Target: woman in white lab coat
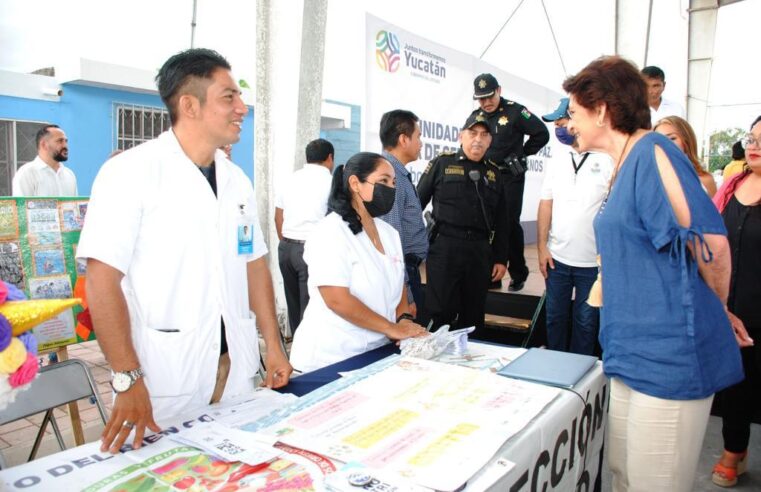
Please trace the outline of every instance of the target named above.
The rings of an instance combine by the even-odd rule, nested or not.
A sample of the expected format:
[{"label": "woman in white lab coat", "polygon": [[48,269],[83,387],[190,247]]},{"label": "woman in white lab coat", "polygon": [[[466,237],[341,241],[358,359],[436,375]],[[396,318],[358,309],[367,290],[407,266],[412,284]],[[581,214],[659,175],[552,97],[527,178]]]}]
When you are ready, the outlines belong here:
[{"label": "woman in white lab coat", "polygon": [[404,257],[399,236],[395,229],[377,217],[390,212],[395,200],[395,171],[388,161],[378,154],[364,152],[355,155],[335,171],[329,201],[329,213],[318,225],[306,241],[304,255],[309,270],[308,286],[310,301],[294,338],[290,359],[295,370],[309,372],[381,346],[389,342],[426,334],[425,329],[413,322],[407,311],[407,298],[403,295],[404,273]]}]

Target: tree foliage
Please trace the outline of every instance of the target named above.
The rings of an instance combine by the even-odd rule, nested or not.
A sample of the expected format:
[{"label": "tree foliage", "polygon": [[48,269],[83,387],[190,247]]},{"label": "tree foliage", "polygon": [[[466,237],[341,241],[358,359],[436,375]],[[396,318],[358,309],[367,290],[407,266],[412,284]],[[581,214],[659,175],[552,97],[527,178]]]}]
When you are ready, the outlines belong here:
[{"label": "tree foliage", "polygon": [[709,171],[721,169],[731,161],[732,146],[744,136],[746,132],[739,128],[728,128],[723,130],[717,131],[711,134],[709,138]]}]

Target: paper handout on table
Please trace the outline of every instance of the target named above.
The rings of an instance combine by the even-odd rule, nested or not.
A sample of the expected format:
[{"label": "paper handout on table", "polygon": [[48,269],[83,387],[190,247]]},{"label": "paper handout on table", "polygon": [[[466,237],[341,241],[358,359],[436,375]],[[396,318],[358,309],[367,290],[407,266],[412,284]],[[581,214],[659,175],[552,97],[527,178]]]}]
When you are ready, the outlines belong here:
[{"label": "paper handout on table", "polygon": [[257,388],[251,393],[212,405],[211,405],[205,413],[212,419],[232,427],[238,427],[246,423],[257,420],[298,400],[294,394],[283,394],[268,388]]},{"label": "paper handout on table", "polygon": [[443,491],[456,490],[487,463],[506,440],[519,431],[550,402],[559,394],[558,389],[500,377],[487,371],[483,371],[420,359],[402,357],[392,366],[342,389],[331,396],[301,409],[261,432],[276,437],[282,442],[345,462],[357,461],[372,469],[381,469],[401,476],[417,485]]},{"label": "paper handout on table", "polygon": [[232,428],[218,422],[204,422],[170,436],[173,441],[200,449],[207,452],[228,462],[234,462],[239,461],[251,465],[257,465],[272,460],[281,454],[278,450],[262,443],[256,439],[253,433]]}]

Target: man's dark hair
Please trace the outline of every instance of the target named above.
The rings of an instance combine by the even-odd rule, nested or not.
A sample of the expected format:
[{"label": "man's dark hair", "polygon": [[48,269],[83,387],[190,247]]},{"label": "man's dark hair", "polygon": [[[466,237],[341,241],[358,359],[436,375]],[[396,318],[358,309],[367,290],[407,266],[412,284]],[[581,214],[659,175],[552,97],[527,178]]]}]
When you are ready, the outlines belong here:
[{"label": "man's dark hair", "polygon": [[415,126],[419,119],[415,114],[410,111],[397,109],[387,112],[382,116],[380,124],[380,139],[384,149],[392,149],[397,147],[400,135],[404,135],[411,137],[415,130]]},{"label": "man's dark hair", "polygon": [[641,72],[643,75],[649,78],[658,79],[665,83],[665,74],[663,70],[656,66],[647,66],[642,69]]},{"label": "man's dark hair", "polygon": [[733,144],[732,149],[732,159],[735,160],[743,160],[745,155],[745,152],[741,141],[738,141]]},{"label": "man's dark hair", "polygon": [[200,82],[209,80],[215,70],[220,69],[231,70],[231,66],[224,57],[215,51],[208,49],[196,48],[183,51],[174,55],[168,59],[160,69],[155,79],[157,84],[160,96],[169,111],[171,124],[175,124],[177,120],[177,103],[180,96],[184,93],[189,93],[198,98],[201,103],[205,102],[206,89],[209,85]]},{"label": "man's dark hair", "polygon": [[307,163],[321,163],[328,159],[329,156],[334,155],[334,146],[327,140],[319,138],[308,143],[305,150]]},{"label": "man's dark hair", "polygon": [[35,138],[36,148],[39,148],[40,142],[48,135],[51,128],[61,128],[55,124],[46,124],[37,131]]}]

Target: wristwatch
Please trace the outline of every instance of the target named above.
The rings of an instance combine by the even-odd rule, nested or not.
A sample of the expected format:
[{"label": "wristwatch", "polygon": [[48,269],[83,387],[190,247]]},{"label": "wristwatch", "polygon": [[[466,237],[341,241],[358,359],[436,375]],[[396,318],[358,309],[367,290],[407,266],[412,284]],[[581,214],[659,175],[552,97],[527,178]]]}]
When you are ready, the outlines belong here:
[{"label": "wristwatch", "polygon": [[138,379],[144,376],[142,368],[138,367],[138,368],[130,371],[112,372],[111,386],[116,393],[122,393],[130,389]]}]

